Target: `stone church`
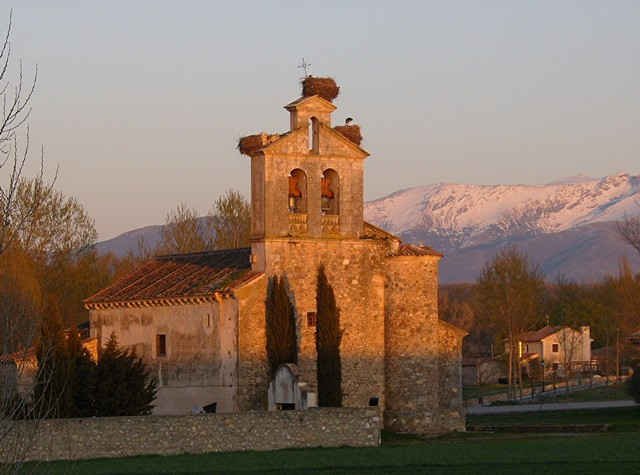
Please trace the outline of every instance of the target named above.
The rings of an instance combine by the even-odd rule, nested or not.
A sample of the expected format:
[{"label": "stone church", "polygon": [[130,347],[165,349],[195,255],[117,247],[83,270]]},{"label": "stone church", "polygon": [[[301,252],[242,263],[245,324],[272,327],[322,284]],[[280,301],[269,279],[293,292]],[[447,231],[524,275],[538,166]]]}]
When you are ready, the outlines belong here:
[{"label": "stone church", "polygon": [[280,275],[287,278],[297,318],[298,362],[294,376],[308,392],[316,391],[316,285],[319,266],[323,265],[340,310],[343,406],[359,407],[377,403],[384,412],[385,427],[395,431],[430,433],[464,429],[461,383],[461,345],[465,332],[437,318],[438,265],[441,255],[428,247],[405,244],[397,237],[363,221],[363,171],[368,152],[361,148],[358,125],[332,126],[338,88],[331,79],[308,77],[303,81],[303,96],[285,106],[290,116],[290,130],[280,134],[257,134],[241,140],[239,148],[251,161],[251,247],[208,252],[158,256],[84,301],[90,312],[90,334],[104,344],[113,331],[121,345],[131,347],[153,368],[159,382],[156,414],[178,414],[215,403],[219,412],[266,409],[270,381],[266,354],[265,301],[269,276]]}]

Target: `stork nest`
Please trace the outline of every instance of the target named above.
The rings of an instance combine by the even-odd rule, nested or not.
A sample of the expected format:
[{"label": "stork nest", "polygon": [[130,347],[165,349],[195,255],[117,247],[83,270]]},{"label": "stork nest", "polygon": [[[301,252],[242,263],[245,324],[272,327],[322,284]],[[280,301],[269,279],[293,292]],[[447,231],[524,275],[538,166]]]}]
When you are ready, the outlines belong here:
[{"label": "stork nest", "polygon": [[363,138],[361,134],[360,127],[357,125],[344,125],[342,126],[335,126],[334,129],[335,130],[357,145],[359,146],[361,143]]},{"label": "stork nest", "polygon": [[280,137],[278,134],[270,135],[263,132],[263,133],[251,135],[240,138],[237,147],[241,154],[250,155],[260,149],[267,145],[276,140]]},{"label": "stork nest", "polygon": [[323,98],[329,101],[333,101],[339,94],[340,89],[333,78],[328,77],[324,78],[308,76],[309,77],[304,78],[302,82],[303,89],[302,94],[305,97],[309,97],[314,95],[318,95]]}]

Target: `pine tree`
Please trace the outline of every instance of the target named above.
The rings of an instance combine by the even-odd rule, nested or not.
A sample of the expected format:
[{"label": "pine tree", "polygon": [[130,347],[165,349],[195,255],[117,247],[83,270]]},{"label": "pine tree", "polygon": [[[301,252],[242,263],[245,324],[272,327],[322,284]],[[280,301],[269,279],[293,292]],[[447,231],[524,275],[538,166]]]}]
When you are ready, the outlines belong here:
[{"label": "pine tree", "polygon": [[155,379],[150,377],[150,372],[145,366],[142,360],[136,357],[135,353],[119,348],[115,334],[112,334],[107,344],[103,350],[96,368],[95,379],[96,383],[94,393],[95,415],[99,417],[114,416],[129,416],[150,414],[153,408],[152,402],[155,398],[157,389]]},{"label": "pine tree", "polygon": [[274,276],[269,279],[266,303],[266,348],[269,365],[270,377],[274,376],[277,369],[281,364],[292,363],[297,364],[297,349],[296,326],[295,310],[288,294],[285,279]]},{"label": "pine tree", "polygon": [[71,369],[69,382],[73,401],[73,410],[70,416],[75,417],[92,417],[95,413],[94,400],[96,364],[92,359],[87,349],[83,347],[76,330],[68,332],[67,341],[67,348],[69,363]]},{"label": "pine tree", "polygon": [[317,357],[317,367],[318,401],[320,406],[335,407],[340,407],[342,403],[340,347],[341,340],[340,315],[336,303],[334,292],[328,281],[323,265],[318,272],[316,297],[317,307],[316,341]]}]

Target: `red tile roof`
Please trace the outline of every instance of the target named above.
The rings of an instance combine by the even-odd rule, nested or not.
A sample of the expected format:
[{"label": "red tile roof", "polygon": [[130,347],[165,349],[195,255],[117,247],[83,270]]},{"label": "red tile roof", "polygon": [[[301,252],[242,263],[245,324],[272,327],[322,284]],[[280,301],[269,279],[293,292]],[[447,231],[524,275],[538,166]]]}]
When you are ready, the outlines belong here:
[{"label": "red tile roof", "polygon": [[121,278],[92,296],[84,300],[85,305],[90,307],[96,304],[210,296],[215,293],[238,287],[261,274],[252,271],[250,260],[251,248],[225,250],[158,256],[147,262],[131,273]]}]

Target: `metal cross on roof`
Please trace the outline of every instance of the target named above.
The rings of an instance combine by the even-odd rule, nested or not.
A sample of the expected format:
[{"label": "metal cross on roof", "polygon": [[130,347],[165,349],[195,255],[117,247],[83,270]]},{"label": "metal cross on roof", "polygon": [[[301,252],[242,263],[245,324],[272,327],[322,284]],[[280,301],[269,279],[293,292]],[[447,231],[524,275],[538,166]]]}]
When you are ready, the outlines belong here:
[{"label": "metal cross on roof", "polygon": [[298,68],[303,70],[305,78],[310,76],[309,71],[310,71],[311,63],[307,63],[303,57],[300,65],[297,66]]}]

